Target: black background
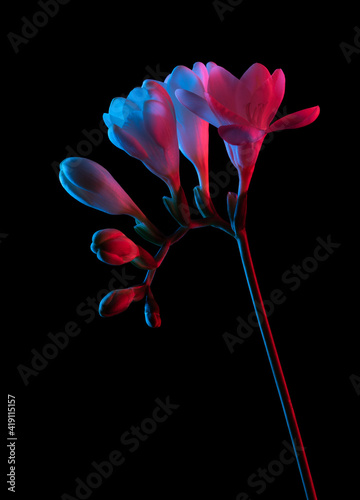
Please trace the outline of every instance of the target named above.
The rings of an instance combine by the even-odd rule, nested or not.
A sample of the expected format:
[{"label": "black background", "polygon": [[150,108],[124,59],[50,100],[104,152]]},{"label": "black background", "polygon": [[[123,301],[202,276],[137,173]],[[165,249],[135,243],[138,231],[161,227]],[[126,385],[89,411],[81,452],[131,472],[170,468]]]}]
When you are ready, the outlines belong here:
[{"label": "black background", "polygon": [[[265,300],[276,287],[282,290],[287,300],[272,311],[270,320],[303,438],[319,498],[358,498],[359,397],[349,377],[360,374],[354,287],[358,256],[351,260],[350,249],[355,246],[358,223],[351,201],[357,197],[357,127],[360,54],[354,52],[348,63],[341,48],[342,41],[354,45],[354,26],[358,25],[352,1],[321,8],[313,2],[289,3],[244,1],[219,15],[212,2],[151,3],[71,0],[15,53],[7,37],[9,31],[20,35],[24,16],[29,20],[41,9],[36,1],[16,3],[9,10],[3,36],[5,47],[3,105],[4,140],[1,191],[0,257],[3,358],[5,391],[16,396],[16,493],[11,497],[60,499],[64,493],[75,497],[76,478],[85,480],[93,470],[92,462],[103,462],[115,448],[123,452],[126,462],[89,495],[90,499],[191,498],[240,499],[239,493],[246,492],[251,499],[305,499],[295,463],[290,465],[262,492],[247,483],[248,477],[278,458],[289,436],[258,329],[231,354],[223,339],[224,332],[236,334],[238,316],[246,320],[252,309],[235,241],[214,228],[193,231],[172,248],[154,280],[153,291],[161,309],[162,327],[154,330],[145,326],[142,303],[136,303],[120,316],[109,319],[79,314],[80,305],[107,287],[113,269],[97,260],[88,248],[93,232],[106,227],[117,227],[140,244],[129,217],[114,217],[76,203],[60,186],[54,166],[85,139],[83,130],[97,129],[113,97],[125,94],[158,71],[160,80],[178,64],[190,66],[196,61],[214,61],[239,77],[255,61],[266,65],[271,72],[280,66],[288,80],[283,104],[289,113],[318,104],[322,114],[312,126],[269,136],[258,160],[250,189],[247,228],[260,285]],[[169,233],[175,226],[161,203],[167,187],[140,163],[115,148],[105,135],[87,155],[110,171],[153,222]],[[33,348],[40,352],[50,342],[47,334],[61,332],[69,322],[76,322],[81,332],[36,376],[29,376],[27,386],[19,374],[18,365],[31,366]],[[133,453],[119,441],[122,434],[152,415],[156,398],[167,399],[180,407]],[[282,278],[284,273],[314,254],[318,237],[342,244],[293,292]],[[228,159],[221,139],[210,129],[210,167],[214,175],[225,170]],[[190,163],[181,158],[181,176],[189,197],[197,179]],[[214,201],[220,213],[225,214],[226,191],[237,189],[234,176]],[[124,269],[130,286],[142,282],[143,273],[129,265]],[[6,393],[2,399],[3,429],[6,424]]]}]

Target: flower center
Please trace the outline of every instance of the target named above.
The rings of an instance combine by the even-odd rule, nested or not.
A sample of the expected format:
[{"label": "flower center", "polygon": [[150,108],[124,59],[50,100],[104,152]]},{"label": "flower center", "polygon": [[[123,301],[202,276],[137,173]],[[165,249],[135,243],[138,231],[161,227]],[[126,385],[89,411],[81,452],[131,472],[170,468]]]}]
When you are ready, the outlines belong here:
[{"label": "flower center", "polygon": [[265,105],[262,103],[253,104],[252,102],[248,102],[246,106],[246,113],[248,121],[254,125],[255,126],[260,128],[261,122],[262,117]]}]

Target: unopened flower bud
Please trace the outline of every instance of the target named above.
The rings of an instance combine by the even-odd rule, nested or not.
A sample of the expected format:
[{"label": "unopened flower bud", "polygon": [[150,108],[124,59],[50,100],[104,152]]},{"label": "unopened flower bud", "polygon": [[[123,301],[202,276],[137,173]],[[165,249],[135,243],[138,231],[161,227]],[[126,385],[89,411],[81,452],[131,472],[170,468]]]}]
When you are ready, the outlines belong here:
[{"label": "unopened flower bud", "polygon": [[91,249],[101,261],[111,265],[121,265],[130,262],[139,257],[140,253],[138,246],[134,243],[120,231],[116,229],[104,229],[96,232],[93,236],[91,245]]},{"label": "unopened flower bud", "polygon": [[151,293],[146,296],[145,305],[145,319],[148,326],[153,328],[157,328],[161,326],[161,322],[160,311],[159,307],[152,294],[153,293]]},{"label": "unopened flower bud", "polygon": [[93,208],[115,215],[127,214],[143,222],[147,222],[147,218],[141,211],[129,196],[106,169],[99,164],[86,158],[70,157],[61,162],[60,167],[59,180],[66,191],[73,197],[82,203]]},{"label": "unopened flower bud", "polygon": [[99,305],[99,314],[104,317],[110,317],[121,313],[125,311],[131,304],[135,297],[135,292],[133,288],[128,288],[126,289],[122,289],[114,290],[108,293],[101,301]]}]

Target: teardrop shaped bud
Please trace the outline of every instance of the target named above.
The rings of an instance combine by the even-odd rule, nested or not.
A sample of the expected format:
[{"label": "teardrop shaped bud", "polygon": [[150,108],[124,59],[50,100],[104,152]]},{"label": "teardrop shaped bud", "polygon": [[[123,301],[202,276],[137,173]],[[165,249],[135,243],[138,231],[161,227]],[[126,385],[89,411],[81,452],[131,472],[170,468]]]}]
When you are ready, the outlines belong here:
[{"label": "teardrop shaped bud", "polygon": [[145,319],[148,326],[152,328],[157,328],[161,326],[161,322],[160,311],[159,307],[153,296],[150,290],[147,296],[146,296],[144,313],[145,311]]},{"label": "teardrop shaped bud", "polygon": [[93,236],[91,245],[91,249],[101,261],[111,265],[121,265],[132,261],[140,255],[140,250],[138,246],[124,234],[118,230],[109,228],[107,229],[97,231]]},{"label": "teardrop shaped bud", "polygon": [[135,292],[133,288],[127,288],[121,289],[114,290],[108,293],[101,301],[99,305],[99,314],[103,317],[110,317],[121,313],[125,311],[130,305],[133,301],[135,297]]},{"label": "teardrop shaped bud", "polygon": [[146,217],[129,196],[106,169],[99,164],[86,158],[76,157],[69,157],[61,162],[60,167],[59,180],[66,191],[73,197],[82,203],[86,205],[104,212],[115,215],[126,214],[145,222],[148,221]]}]

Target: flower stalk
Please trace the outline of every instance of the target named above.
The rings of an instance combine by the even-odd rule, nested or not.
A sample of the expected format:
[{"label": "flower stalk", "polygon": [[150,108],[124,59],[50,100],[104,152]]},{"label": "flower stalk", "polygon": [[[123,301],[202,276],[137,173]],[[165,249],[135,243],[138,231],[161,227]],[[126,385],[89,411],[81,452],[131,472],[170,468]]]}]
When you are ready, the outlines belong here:
[{"label": "flower stalk", "polygon": [[285,417],[303,485],[307,500],[316,500],[317,498],[314,485],[296,417],[285,378],[277,351],[274,339],[270,328],[252,260],[247,236],[245,227],[237,233],[236,237],[244,270],[249,290],[264,344],[281,403]]},{"label": "flower stalk", "polygon": [[[132,90],[126,98],[115,98],[104,116],[110,141],[118,148],[142,162],[153,174],[166,183],[171,196],[163,196],[164,206],[179,225],[175,232],[166,236],[152,223],[106,169],[94,161],[84,158],[67,158],[60,164],[60,182],[69,194],[83,204],[112,215],[129,215],[136,220],[135,233],[160,248],[154,257],[145,249],[116,229],[99,230],[94,234],[91,249],[102,262],[112,265],[132,264],[147,272],[142,284],[125,289],[112,290],[99,303],[100,316],[109,317],[123,312],[134,302],[145,300],[145,321],[149,327],[158,328],[161,324],[160,309],[151,289],[154,276],[172,245],[178,241],[191,229],[211,226],[220,229],[236,239],[256,316],[289,431],[307,500],[317,500],[316,494],[295,413],[270,327],[253,265],[245,227],[248,189],[262,144],[268,133],[303,127],[315,121],[320,111],[319,106],[303,109],[274,121],[285,92],[285,76],[281,68],[270,74],[265,66],[255,62],[239,79],[223,68],[210,61],[206,66],[198,61],[191,69],[178,65],[163,83],[146,79],[141,86]],[[217,128],[230,160],[237,170],[239,178],[238,193],[227,192],[227,207],[229,221],[222,219],[214,207],[209,188],[209,124]],[[194,199],[200,214],[200,219],[193,219],[180,179],[180,152],[194,165],[200,184],[194,188]]]}]

